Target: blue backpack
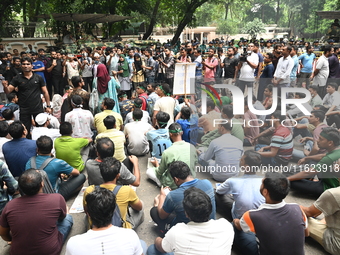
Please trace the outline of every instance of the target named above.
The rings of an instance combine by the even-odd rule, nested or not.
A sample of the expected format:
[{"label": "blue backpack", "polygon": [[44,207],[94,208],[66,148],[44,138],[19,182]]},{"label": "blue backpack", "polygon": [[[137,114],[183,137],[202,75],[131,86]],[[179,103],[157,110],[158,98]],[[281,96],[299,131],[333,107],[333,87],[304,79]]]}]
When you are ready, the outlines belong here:
[{"label": "blue backpack", "polygon": [[154,108],[155,103],[150,97],[146,98],[145,96],[139,96],[142,97],[146,102],[146,106],[147,104],[146,110],[149,114],[149,115],[152,120]]}]

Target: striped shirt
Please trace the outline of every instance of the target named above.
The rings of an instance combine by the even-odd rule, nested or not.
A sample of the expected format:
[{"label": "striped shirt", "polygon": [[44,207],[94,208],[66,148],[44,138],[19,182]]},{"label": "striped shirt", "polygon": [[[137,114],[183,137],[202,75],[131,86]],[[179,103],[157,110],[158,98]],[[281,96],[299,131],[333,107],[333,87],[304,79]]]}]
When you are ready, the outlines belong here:
[{"label": "striped shirt", "polygon": [[273,147],[279,148],[277,155],[278,157],[286,159],[291,159],[293,150],[293,137],[290,131],[287,127],[282,126],[281,124],[279,127],[274,130],[274,133],[272,137],[270,146]]}]

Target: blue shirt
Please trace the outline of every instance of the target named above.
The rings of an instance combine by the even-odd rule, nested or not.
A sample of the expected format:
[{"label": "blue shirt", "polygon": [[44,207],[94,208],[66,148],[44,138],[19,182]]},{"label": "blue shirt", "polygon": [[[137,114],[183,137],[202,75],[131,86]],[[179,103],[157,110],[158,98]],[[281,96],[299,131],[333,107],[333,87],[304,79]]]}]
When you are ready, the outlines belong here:
[{"label": "blue shirt", "polygon": [[152,157],[155,157],[161,159],[163,152],[172,145],[172,143],[170,139],[169,133],[167,129],[160,129],[156,130],[153,130],[149,131],[146,135],[148,141],[151,141],[152,145]]},{"label": "blue shirt", "polygon": [[264,78],[273,78],[274,70],[274,65],[272,64],[268,64],[270,65],[265,66],[262,73],[260,77],[261,79]]},{"label": "blue shirt", "polygon": [[299,60],[297,56],[298,55],[294,55],[292,58],[294,62],[294,66],[291,72],[290,77],[291,81],[292,81],[296,80],[297,76],[297,72],[299,64]]},{"label": "blue shirt", "polygon": [[[65,174],[69,175],[72,171],[73,167],[63,160],[54,158],[44,169],[43,169],[46,173],[52,185],[57,192],[57,190],[56,183],[60,174]],[[37,155],[36,158],[36,168],[39,169],[40,167],[46,159],[50,157],[50,156]],[[26,165],[26,170],[32,168],[31,165],[31,159],[29,159]]]},{"label": "blue shirt", "polygon": [[16,191],[18,187],[18,183],[14,178],[11,173],[8,169],[6,163],[4,163],[1,159],[0,161],[0,180],[4,182],[6,184],[7,188],[8,189],[4,189],[2,184],[1,186],[0,184],[0,213],[1,211],[1,203],[3,203],[3,204],[9,200],[8,194],[12,194]]},{"label": "blue shirt", "polygon": [[182,184],[175,190],[171,191],[166,197],[162,208],[166,213],[170,213],[175,212],[176,216],[173,221],[171,226],[177,225],[176,224],[181,222],[188,223],[190,220],[185,216],[185,212],[183,207],[184,193],[185,190],[191,187],[195,187],[203,191],[210,197],[212,204],[212,212],[209,219],[215,219],[216,215],[216,211],[214,191],[212,185],[209,180],[204,180],[194,179],[194,180],[186,182]]},{"label": "blue shirt", "polygon": [[[32,63],[33,67],[33,70],[39,69],[40,68],[45,67],[44,63],[41,61],[38,60]],[[38,71],[40,72],[34,72],[37,74],[41,76],[44,80],[46,82],[45,78],[44,73],[43,71]]]},{"label": "blue shirt", "polygon": [[[259,64],[264,62],[264,60],[263,55],[259,52],[257,53],[259,57]],[[255,70],[254,77],[257,77],[258,73],[258,68],[259,70],[258,66]]]},{"label": "blue shirt", "polygon": [[35,156],[37,151],[36,148],[36,141],[31,140],[26,138],[17,138],[19,139],[14,139],[11,141],[5,143],[2,148],[5,160],[9,168],[9,169],[14,177],[18,177],[25,171],[25,167],[27,162],[31,157]]},{"label": "blue shirt", "polygon": [[306,73],[312,73],[313,67],[313,61],[314,61],[316,57],[314,53],[310,54],[304,53],[297,58],[300,60],[301,60],[303,67],[301,70],[301,72]]},{"label": "blue shirt", "polygon": [[252,209],[257,209],[261,204],[265,203],[265,199],[260,192],[260,188],[262,183],[262,179],[258,176],[254,175],[248,175],[246,174],[240,178],[238,177],[233,177],[228,179],[224,182],[216,189],[216,193],[221,195],[226,194],[232,194],[234,201],[231,212],[233,219],[240,219],[245,212]]}]

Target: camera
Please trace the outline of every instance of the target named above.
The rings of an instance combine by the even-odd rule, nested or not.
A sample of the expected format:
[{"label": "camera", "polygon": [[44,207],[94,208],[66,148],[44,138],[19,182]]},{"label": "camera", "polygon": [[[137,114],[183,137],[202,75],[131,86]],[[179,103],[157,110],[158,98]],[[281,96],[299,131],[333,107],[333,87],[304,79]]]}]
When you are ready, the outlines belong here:
[{"label": "camera", "polygon": [[243,51],[239,58],[240,62],[246,62],[248,54],[247,49],[247,47],[243,47]]}]

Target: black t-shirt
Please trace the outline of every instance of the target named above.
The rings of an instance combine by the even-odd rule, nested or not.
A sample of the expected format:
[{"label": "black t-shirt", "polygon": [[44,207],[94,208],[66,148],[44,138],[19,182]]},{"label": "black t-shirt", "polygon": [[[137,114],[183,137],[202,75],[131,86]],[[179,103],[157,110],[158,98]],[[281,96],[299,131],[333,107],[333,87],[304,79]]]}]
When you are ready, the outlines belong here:
[{"label": "black t-shirt", "polygon": [[[62,62],[60,59],[56,59],[56,61],[57,65],[52,69],[51,74],[53,76],[62,76],[63,69]],[[53,59],[49,59],[51,60],[48,60],[48,64],[46,69],[51,67],[52,65]]]},{"label": "black t-shirt", "polygon": [[9,84],[15,86],[13,87],[18,87],[18,102],[20,109],[24,109],[28,110],[32,113],[43,112],[42,100],[40,95],[42,94],[41,88],[46,85],[43,79],[40,75],[34,73],[30,79],[25,78],[23,74],[19,74],[13,78]]},{"label": "black t-shirt", "polygon": [[238,58],[232,57],[234,58],[230,58],[226,57],[223,62],[224,64],[224,72],[225,70],[224,77],[227,78],[234,78],[235,72],[235,70],[238,64]]}]

